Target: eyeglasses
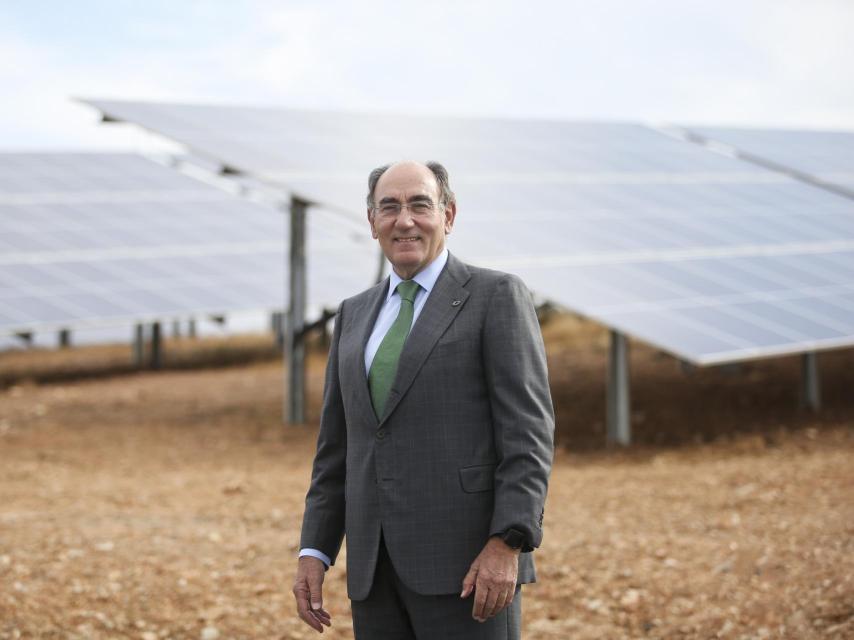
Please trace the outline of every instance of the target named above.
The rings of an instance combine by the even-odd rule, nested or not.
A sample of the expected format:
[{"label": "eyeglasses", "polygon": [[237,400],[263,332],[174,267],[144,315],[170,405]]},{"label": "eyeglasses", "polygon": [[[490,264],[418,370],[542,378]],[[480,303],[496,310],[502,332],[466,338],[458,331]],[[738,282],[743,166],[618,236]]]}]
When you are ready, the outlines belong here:
[{"label": "eyeglasses", "polygon": [[404,208],[408,208],[413,217],[417,217],[426,216],[432,213],[435,207],[434,203],[430,200],[418,200],[409,203],[389,202],[383,203],[373,208],[374,212],[385,218],[394,218],[398,216]]}]

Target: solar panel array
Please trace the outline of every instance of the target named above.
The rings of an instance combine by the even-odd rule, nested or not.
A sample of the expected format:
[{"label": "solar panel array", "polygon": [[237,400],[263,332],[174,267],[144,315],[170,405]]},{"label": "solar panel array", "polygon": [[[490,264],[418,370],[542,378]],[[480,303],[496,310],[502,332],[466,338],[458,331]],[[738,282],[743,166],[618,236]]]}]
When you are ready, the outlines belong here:
[{"label": "solar panel array", "polygon": [[854,132],[805,130],[760,129],[702,127],[686,127],[687,131],[706,139],[727,145],[750,155],[805,174],[825,183],[848,187],[854,195]]},{"label": "solar panel array", "polygon": [[[0,156],[0,334],[131,321],[152,320],[247,310],[280,309],[284,306],[286,215],[276,209],[242,199],[145,158],[130,154],[25,153]],[[336,221],[341,217],[319,209],[311,219],[313,261],[331,260],[347,265],[344,271],[328,277],[333,267],[315,264],[310,279],[311,303],[317,307],[336,303],[345,289],[370,283],[374,269],[359,257],[373,255],[370,244],[353,242],[354,231]]]},{"label": "solar panel array", "polygon": [[270,109],[92,101],[109,118],[134,122],[188,145],[195,152],[287,188],[303,197],[364,216],[364,179],[371,167],[398,158],[439,159],[448,165],[459,201],[459,215],[449,246],[465,260],[518,273],[542,296],[696,363],[707,364],[854,344],[854,213],[852,201],[766,169],[694,145],[640,125],[344,114]]}]

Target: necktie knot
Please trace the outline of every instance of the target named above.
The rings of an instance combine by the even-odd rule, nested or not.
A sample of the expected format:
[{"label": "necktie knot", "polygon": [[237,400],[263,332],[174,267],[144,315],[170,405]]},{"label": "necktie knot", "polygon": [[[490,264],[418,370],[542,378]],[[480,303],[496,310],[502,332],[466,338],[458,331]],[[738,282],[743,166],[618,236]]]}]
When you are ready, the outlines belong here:
[{"label": "necktie knot", "polygon": [[415,280],[406,280],[399,283],[396,288],[397,292],[402,299],[414,304],[415,298],[420,286]]}]

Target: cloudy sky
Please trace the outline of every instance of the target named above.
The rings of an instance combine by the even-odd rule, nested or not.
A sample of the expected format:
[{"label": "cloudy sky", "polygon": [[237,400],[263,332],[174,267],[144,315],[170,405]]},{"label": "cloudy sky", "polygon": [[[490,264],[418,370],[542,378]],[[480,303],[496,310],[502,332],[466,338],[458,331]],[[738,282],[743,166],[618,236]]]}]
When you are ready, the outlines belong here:
[{"label": "cloudy sky", "polygon": [[148,137],[123,126],[99,126],[95,112],[70,100],[72,96],[472,115],[826,128],[854,128],[854,0],[488,0],[377,1],[151,0],[31,0],[0,3],[0,149],[155,148]]}]

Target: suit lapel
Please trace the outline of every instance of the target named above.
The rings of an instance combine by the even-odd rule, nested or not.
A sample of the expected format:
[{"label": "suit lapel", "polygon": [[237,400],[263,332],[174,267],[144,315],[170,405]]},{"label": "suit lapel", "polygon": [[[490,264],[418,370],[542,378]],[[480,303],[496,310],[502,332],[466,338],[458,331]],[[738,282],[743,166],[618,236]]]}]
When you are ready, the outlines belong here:
[{"label": "suit lapel", "polygon": [[438,279],[414,325],[401,354],[395,378],[387,400],[385,414],[379,422],[380,425],[388,418],[411,385],[436,343],[462,308],[470,293],[462,286],[469,280],[469,273],[465,265],[449,253],[447,265]]},{"label": "suit lapel", "polygon": [[358,403],[360,411],[372,421],[377,421],[371,400],[364,360],[366,346],[381,308],[385,299],[388,286],[388,278],[374,287],[370,294],[361,306],[353,311],[355,317],[353,337],[358,340],[358,357],[352,359],[348,378],[356,381],[356,387],[355,398]]}]

